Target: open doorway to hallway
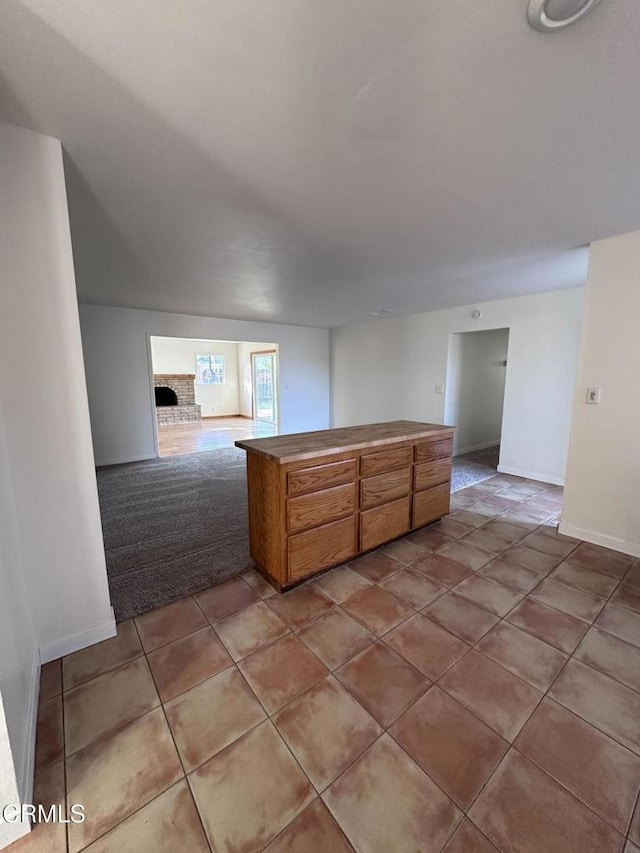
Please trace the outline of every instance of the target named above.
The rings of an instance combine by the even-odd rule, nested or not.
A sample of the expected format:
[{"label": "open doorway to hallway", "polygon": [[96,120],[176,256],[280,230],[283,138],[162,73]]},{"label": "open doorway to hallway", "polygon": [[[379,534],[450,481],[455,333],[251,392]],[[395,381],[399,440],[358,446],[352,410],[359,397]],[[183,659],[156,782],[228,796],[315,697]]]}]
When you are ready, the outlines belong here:
[{"label": "open doorway to hallway", "polygon": [[277,434],[279,414],[278,375],[278,348],[276,344],[261,342],[238,342],[151,336],[150,343],[154,392],[154,414],[158,455],[162,457],[231,448],[236,440]]},{"label": "open doorway to hallway", "polygon": [[445,392],[445,423],[457,426],[454,442],[454,466],[453,491],[496,475],[499,462],[509,335],[509,328],[491,330],[450,334]]}]

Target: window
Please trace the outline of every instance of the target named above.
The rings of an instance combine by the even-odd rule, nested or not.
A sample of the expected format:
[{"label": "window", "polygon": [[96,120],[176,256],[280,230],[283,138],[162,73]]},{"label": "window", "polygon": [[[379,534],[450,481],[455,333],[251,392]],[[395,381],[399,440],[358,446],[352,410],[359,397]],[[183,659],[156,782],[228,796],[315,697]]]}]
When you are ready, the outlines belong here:
[{"label": "window", "polygon": [[226,380],[225,376],[226,372],[226,361],[224,355],[207,354],[203,355],[198,354],[196,357],[196,383],[202,385],[224,384]]}]

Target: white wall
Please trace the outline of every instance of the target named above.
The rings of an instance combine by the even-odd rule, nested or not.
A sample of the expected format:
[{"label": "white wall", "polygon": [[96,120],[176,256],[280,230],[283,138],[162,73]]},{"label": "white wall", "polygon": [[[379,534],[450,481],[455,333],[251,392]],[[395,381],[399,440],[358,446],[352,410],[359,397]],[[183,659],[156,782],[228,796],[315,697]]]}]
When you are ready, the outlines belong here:
[{"label": "white wall", "polygon": [[[573,393],[575,384],[584,288],[574,288],[531,296],[375,321],[332,330],[332,355],[333,425],[338,426],[404,418],[442,423],[444,416],[444,396],[435,393],[435,385],[445,384],[449,333],[508,327],[510,333],[504,404],[500,470],[555,483],[562,483],[564,479]],[[473,320],[471,314],[476,307],[484,313],[479,321]]]},{"label": "white wall", "polygon": [[[640,231],[596,242],[591,245],[589,270],[585,296],[585,312],[577,386],[573,402],[573,417],[561,529],[565,533],[640,557]],[[601,401],[599,405],[586,405],[586,388],[601,386]]]},{"label": "white wall", "polygon": [[330,382],[329,331],[324,329],[190,316],[132,309],[85,305],[80,305],[80,313],[95,456],[98,466],[154,457],[156,453],[154,441],[153,419],[154,415],[150,379],[149,335],[233,341],[251,341],[270,340],[278,345],[280,377],[280,433],[286,433],[327,428],[329,424]]},{"label": "white wall", "polygon": [[[0,123],[0,280],[2,288],[2,310],[0,314],[0,466],[2,473],[0,480],[0,691],[6,731],[4,756],[2,724],[0,728],[0,792],[5,790],[9,762],[13,765],[21,797],[28,796],[34,733],[31,714],[37,700],[38,653],[44,662],[116,633],[108,591],[91,442],[61,150],[59,141]],[[0,824],[0,839],[6,842],[13,825]],[[12,757],[6,755],[7,738]]]},{"label": "white wall", "polygon": [[196,372],[196,354],[213,354],[225,356],[225,383],[217,385],[195,385],[195,401],[202,406],[202,417],[238,415],[240,411],[238,372],[238,345],[235,343],[177,338],[153,337],[151,341],[153,372],[159,374],[169,374],[173,373],[192,374]]},{"label": "white wall", "polygon": [[239,414],[248,417],[252,417],[253,413],[252,404],[252,382],[253,384],[251,357],[251,344],[244,342],[238,344],[238,367],[239,389]]},{"label": "white wall", "polygon": [[459,454],[494,446],[500,443],[509,333],[507,328],[478,332],[458,333],[450,335],[446,375],[444,417],[445,423],[458,426],[454,438],[454,453]]},{"label": "white wall", "polygon": [[[240,342],[238,346],[239,403],[240,405],[239,413],[244,416],[249,417],[253,417],[253,393],[252,389],[253,379],[251,353],[264,352],[275,349],[277,353],[278,348],[276,344],[263,342]],[[279,400],[276,401],[277,408],[279,408]],[[279,386],[279,382],[275,383]]]},{"label": "white wall", "polygon": [[[29,801],[33,756],[34,716],[37,703],[39,668],[38,646],[29,603],[27,581],[22,570],[22,558],[19,532],[13,499],[14,486],[9,453],[5,434],[2,408],[0,407],[0,531],[0,785],[0,804]],[[14,828],[0,822],[0,848],[28,828],[22,826]]]}]

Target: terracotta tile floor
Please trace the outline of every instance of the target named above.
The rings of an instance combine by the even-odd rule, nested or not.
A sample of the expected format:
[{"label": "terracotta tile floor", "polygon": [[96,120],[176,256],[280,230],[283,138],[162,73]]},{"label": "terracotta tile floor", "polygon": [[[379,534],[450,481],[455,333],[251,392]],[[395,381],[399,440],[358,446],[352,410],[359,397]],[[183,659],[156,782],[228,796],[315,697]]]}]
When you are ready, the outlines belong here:
[{"label": "terracotta tile floor", "polygon": [[259,851],[301,853],[440,851],[455,853],[640,853],[640,561],[557,535],[556,524],[563,493],[557,488],[500,475],[453,496],[453,512],[447,519],[280,596],[255,572],[120,625],[117,637],[42,668],[34,799],[43,803],[84,803],[88,820],[82,825],[41,824],[12,851],[118,851]]}]

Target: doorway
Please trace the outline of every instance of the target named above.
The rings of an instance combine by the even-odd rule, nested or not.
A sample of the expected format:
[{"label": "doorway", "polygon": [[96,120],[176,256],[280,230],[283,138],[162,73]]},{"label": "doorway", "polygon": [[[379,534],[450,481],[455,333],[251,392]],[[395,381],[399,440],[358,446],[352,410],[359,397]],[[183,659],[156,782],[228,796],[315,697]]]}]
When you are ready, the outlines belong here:
[{"label": "doorway", "polygon": [[445,392],[445,423],[458,427],[454,439],[454,455],[464,486],[496,474],[499,461],[509,337],[509,328],[450,334]]},{"label": "doorway", "polygon": [[151,376],[154,395],[154,420],[158,457],[177,456],[205,451],[234,449],[234,441],[277,434],[278,420],[278,345],[269,343],[211,340],[150,336]]},{"label": "doorway", "polygon": [[274,424],[277,423],[277,362],[275,350],[265,352],[255,352],[251,353],[252,367],[253,392],[252,413],[255,420]]}]

